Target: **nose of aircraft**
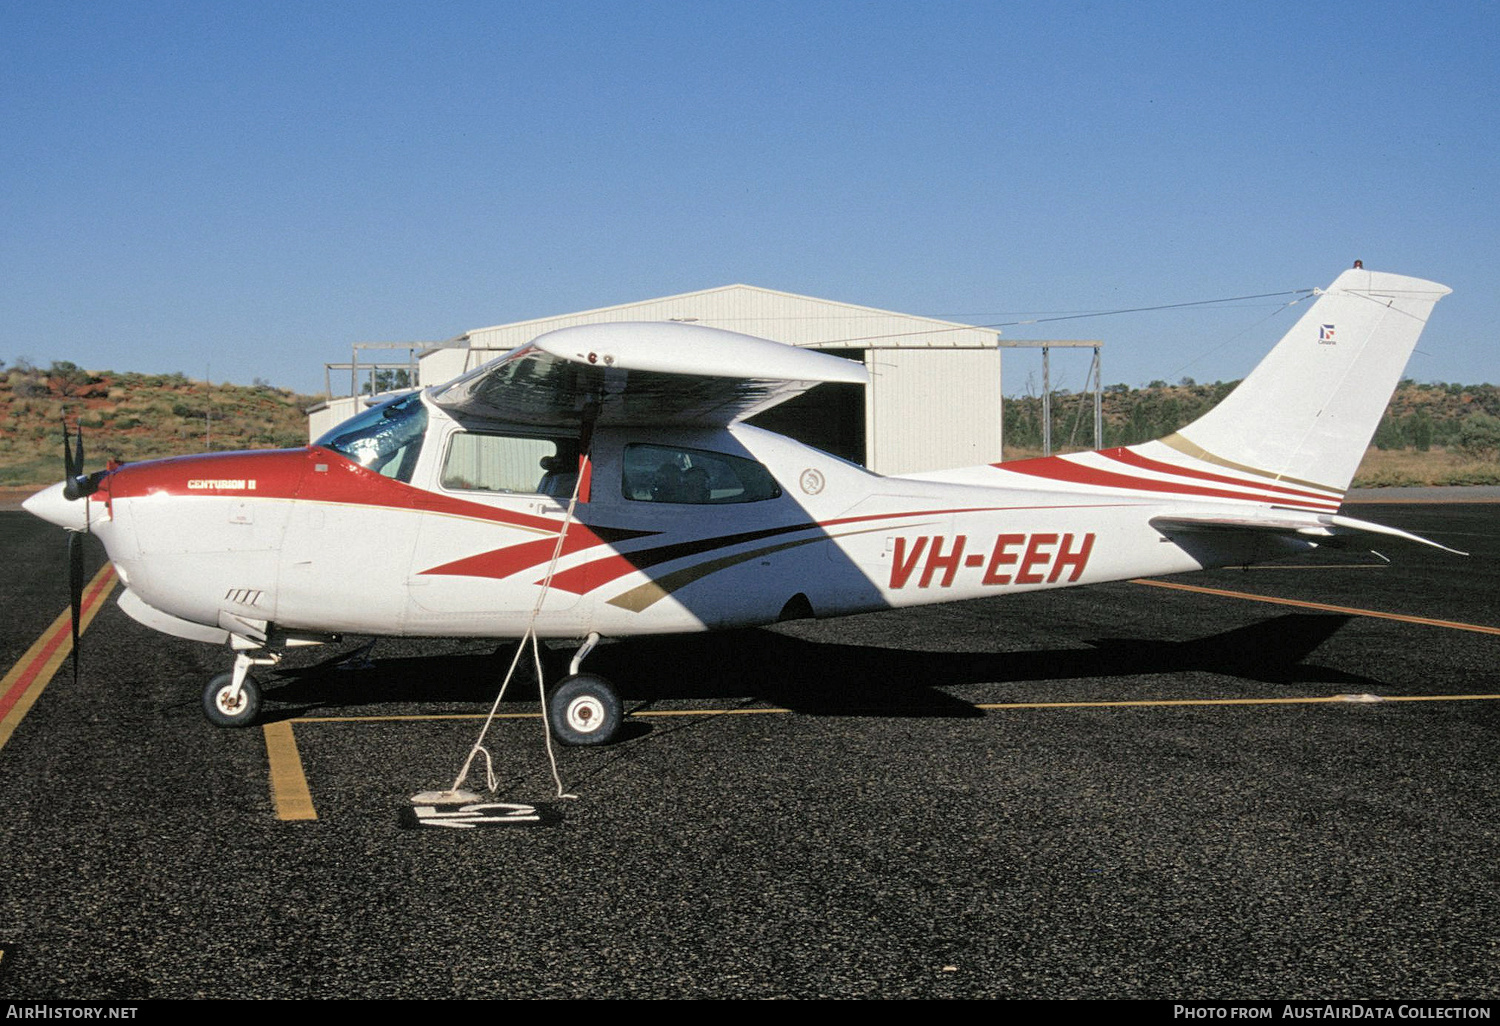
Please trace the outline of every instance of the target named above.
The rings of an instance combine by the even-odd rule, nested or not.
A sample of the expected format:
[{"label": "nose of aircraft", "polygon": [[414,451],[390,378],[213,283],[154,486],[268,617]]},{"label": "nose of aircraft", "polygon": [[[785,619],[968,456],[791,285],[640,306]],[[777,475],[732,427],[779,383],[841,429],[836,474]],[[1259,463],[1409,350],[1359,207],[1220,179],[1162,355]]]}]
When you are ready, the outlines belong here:
[{"label": "nose of aircraft", "polygon": [[88,527],[86,503],[90,501],[87,497],[69,501],[63,494],[64,484],[60,482],[35,493],[21,503],[25,510],[43,519],[72,531],[85,531]]}]

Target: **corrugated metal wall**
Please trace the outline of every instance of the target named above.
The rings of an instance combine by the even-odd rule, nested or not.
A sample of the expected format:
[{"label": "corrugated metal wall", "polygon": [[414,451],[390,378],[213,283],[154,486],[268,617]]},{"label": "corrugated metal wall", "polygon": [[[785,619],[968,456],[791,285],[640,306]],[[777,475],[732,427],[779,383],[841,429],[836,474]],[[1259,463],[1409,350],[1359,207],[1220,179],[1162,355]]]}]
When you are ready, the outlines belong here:
[{"label": "corrugated metal wall", "polygon": [[327,401],[309,412],[309,442],[313,441],[341,422],[355,415],[363,409],[361,403],[362,397],[338,397]]},{"label": "corrugated metal wall", "polygon": [[866,407],[867,468],[885,475],[913,473],[1000,461],[1002,452],[1001,359],[999,350],[955,350],[871,349],[865,358],[871,377]]},{"label": "corrugated metal wall", "polygon": [[684,320],[800,346],[841,350],[864,350],[873,377],[866,404],[866,466],[880,473],[906,473],[982,463],[1001,459],[1001,373],[996,331],[745,285],[732,285],[692,293],[468,331],[468,348],[434,349],[422,355],[419,367],[423,386],[445,382],[543,334],[562,327],[599,322]]},{"label": "corrugated metal wall", "polygon": [[924,348],[995,347],[997,332],[943,321],[745,285],[732,285],[693,293],[468,331],[472,356],[466,370],[496,355],[514,348],[545,332],[579,324],[607,322],[685,320],[800,346],[856,349],[871,344]]}]

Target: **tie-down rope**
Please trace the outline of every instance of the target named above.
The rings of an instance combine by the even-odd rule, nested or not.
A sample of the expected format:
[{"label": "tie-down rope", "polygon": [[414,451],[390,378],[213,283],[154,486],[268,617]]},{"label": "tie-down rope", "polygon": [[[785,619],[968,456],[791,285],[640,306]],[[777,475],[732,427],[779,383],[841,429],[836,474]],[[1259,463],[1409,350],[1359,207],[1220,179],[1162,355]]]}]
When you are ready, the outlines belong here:
[{"label": "tie-down rope", "polygon": [[530,616],[527,629],[519,641],[516,652],[483,726],[449,793],[456,794],[467,778],[475,758],[481,753],[485,756],[487,788],[492,793],[498,788],[491,755],[484,746],[484,741],[528,643],[531,648],[541,704],[545,747],[558,798],[576,799],[577,795],[565,791],[558,771],[547,712],[547,700],[536,623],[562,553],[568,529],[572,523],[581,487],[590,472],[590,456],[586,451],[580,457],[578,474],[546,573],[540,584],[540,590]]}]

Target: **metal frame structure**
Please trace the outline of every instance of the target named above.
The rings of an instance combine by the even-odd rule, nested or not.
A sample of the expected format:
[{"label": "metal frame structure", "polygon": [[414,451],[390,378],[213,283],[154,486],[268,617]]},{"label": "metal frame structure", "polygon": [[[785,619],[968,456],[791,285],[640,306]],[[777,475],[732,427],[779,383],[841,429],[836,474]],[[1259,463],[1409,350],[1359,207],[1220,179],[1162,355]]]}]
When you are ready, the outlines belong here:
[{"label": "metal frame structure", "polygon": [[1092,391],[1094,399],[1094,449],[1103,448],[1102,425],[1102,393],[1101,358],[1102,340],[1003,340],[998,341],[999,348],[1029,348],[1042,350],[1043,361],[1042,421],[1043,455],[1048,457],[1052,453],[1051,431],[1050,348],[1091,348],[1093,353],[1090,373],[1093,383]]},{"label": "metal frame structure", "polygon": [[[369,370],[371,395],[375,393],[375,375],[377,371],[398,369],[408,371],[410,383],[414,386],[418,383],[419,366],[418,357],[422,351],[452,345],[452,342],[412,341],[396,342],[358,342],[351,345],[351,361],[347,363],[325,363],[325,393],[330,398],[334,397],[331,384],[332,370],[348,370],[350,374],[349,396],[359,395],[360,372]],[[360,362],[360,350],[372,349],[395,350],[407,350],[407,358],[400,362],[388,361]]]}]

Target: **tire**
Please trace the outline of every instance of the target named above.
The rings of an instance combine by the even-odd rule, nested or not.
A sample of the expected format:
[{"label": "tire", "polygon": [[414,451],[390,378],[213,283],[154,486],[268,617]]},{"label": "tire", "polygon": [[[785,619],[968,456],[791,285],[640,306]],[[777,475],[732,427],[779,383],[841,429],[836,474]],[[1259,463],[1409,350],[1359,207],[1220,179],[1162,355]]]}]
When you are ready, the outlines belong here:
[{"label": "tire", "polygon": [[243,683],[237,706],[228,706],[226,702],[232,685],[233,677],[232,673],[224,673],[213,678],[206,687],[203,696],[203,707],[206,718],[217,727],[240,728],[250,726],[258,715],[261,699],[259,686],[248,674]]},{"label": "tire", "polygon": [[613,686],[606,679],[590,674],[580,674],[564,678],[547,698],[547,720],[553,736],[563,743],[572,746],[596,746],[608,744],[618,735],[623,719],[622,704]]}]

